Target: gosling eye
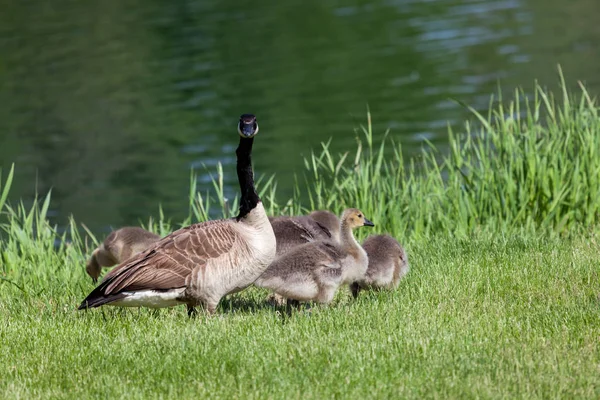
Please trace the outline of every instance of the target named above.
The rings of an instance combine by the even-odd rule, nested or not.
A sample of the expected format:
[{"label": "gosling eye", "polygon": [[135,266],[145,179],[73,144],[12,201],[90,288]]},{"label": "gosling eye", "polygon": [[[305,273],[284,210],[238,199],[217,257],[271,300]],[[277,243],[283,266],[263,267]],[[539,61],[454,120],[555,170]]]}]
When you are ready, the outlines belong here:
[{"label": "gosling eye", "polygon": [[363,217],[362,214],[358,214],[358,217],[361,218]]}]

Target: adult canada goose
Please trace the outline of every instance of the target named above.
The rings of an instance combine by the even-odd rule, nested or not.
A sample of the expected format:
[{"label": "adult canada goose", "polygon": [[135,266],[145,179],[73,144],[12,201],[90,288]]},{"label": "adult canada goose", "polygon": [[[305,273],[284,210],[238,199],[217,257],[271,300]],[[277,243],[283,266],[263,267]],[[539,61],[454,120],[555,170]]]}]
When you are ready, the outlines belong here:
[{"label": "adult canada goose", "polygon": [[110,233],[104,241],[98,248],[94,250],[86,265],[86,271],[91,277],[94,283],[96,283],[103,267],[109,267],[120,263],[141,252],[160,240],[160,236],[145,230],[139,227],[124,227]]},{"label": "adult canada goose", "polygon": [[277,294],[286,298],[301,301],[315,301],[321,303],[330,303],[336,291],[341,284],[354,282],[362,277],[366,271],[368,263],[367,254],[354,238],[352,229],[363,226],[374,226],[372,222],[365,218],[360,210],[352,208],[345,210],[342,216],[340,229],[341,235],[340,243],[329,240],[311,242],[301,245],[278,257],[256,281],[254,285],[272,290]]},{"label": "adult canada goose", "polygon": [[101,306],[106,304],[118,306],[143,306],[155,308],[186,304],[191,315],[196,305],[203,305],[210,314],[214,313],[221,298],[226,295],[243,289],[254,282],[266,269],[275,257],[276,245],[274,234],[254,185],[251,157],[252,145],[259,128],[254,115],[243,114],[238,124],[240,140],[237,150],[237,172],[241,193],[239,213],[235,218],[198,223],[178,230],[165,237],[148,249],[118,266],[106,275],[98,287],[91,292],[82,302],[78,309]]},{"label": "adult canada goose", "polygon": [[280,216],[278,217],[269,217],[276,238],[277,246],[276,255],[279,256],[284,254],[299,245],[319,240],[328,240],[332,239],[332,235],[328,229],[310,217],[308,216]]},{"label": "adult canada goose", "polygon": [[409,266],[407,256],[405,251],[398,241],[390,235],[371,235],[363,243],[363,247],[367,254],[369,259],[367,272],[362,278],[351,284],[351,291],[354,297],[357,297],[361,289],[393,289],[397,287],[401,278],[409,272]]},{"label": "adult canada goose", "polygon": [[334,241],[339,242],[340,238],[340,221],[338,217],[333,213],[327,210],[318,210],[310,213],[309,216],[314,220],[329,230]]}]

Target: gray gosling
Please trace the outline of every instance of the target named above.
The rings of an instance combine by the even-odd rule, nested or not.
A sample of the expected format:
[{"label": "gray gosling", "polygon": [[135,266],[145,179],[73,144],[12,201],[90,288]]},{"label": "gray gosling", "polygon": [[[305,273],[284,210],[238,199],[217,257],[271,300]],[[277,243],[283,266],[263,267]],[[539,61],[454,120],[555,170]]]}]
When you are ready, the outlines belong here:
[{"label": "gray gosling", "polygon": [[327,210],[318,210],[310,213],[309,216],[314,220],[323,226],[328,229],[331,234],[333,240],[339,243],[340,239],[340,219],[333,213]]},{"label": "gray gosling", "polygon": [[320,240],[328,240],[332,239],[332,235],[327,228],[308,216],[280,216],[278,217],[269,217],[274,232],[276,237],[277,244],[276,255],[280,256],[288,252],[299,245]]},{"label": "gray gosling", "polygon": [[251,158],[254,137],[259,130],[255,115],[243,114],[238,123],[239,145],[236,151],[237,161],[237,172],[241,195],[238,215],[234,218],[209,221],[192,225],[175,231],[144,251],[120,264],[108,273],[97,287],[80,303],[79,310],[106,305],[158,308],[186,304],[190,317],[195,311],[194,306],[202,305],[209,314],[213,314],[221,298],[229,294],[242,290],[253,283],[267,268],[275,258],[276,246],[275,236],[255,187]]},{"label": "gray gosling", "polygon": [[[287,216],[273,217],[269,217],[275,233],[277,241],[277,256],[280,256],[288,252],[297,246],[307,243],[319,240],[332,240],[339,244],[340,238],[340,221],[338,217],[329,211],[313,211],[307,216],[297,216],[293,217]],[[280,305],[285,304],[286,299],[276,293],[272,293],[269,297],[269,302],[273,302]]]},{"label": "gray gosling", "polygon": [[109,267],[118,264],[143,251],[160,240],[160,236],[145,230],[139,227],[124,227],[110,233],[104,241],[98,248],[94,250],[86,265],[86,270],[95,284],[97,282],[103,267]]},{"label": "gray gosling", "polygon": [[363,247],[367,254],[369,259],[367,272],[362,278],[351,284],[350,288],[354,299],[358,296],[360,291],[366,289],[377,290],[386,289],[391,290],[396,288],[399,284],[400,279],[408,273],[409,269],[408,259],[405,251],[398,241],[390,235],[371,235],[363,243]]},{"label": "gray gosling", "polygon": [[285,298],[306,302],[313,301],[324,304],[330,303],[341,284],[348,284],[358,280],[365,274],[368,264],[367,254],[354,238],[352,230],[362,226],[375,226],[372,222],[365,218],[360,210],[354,208],[345,210],[342,216],[340,225],[341,239],[340,244],[330,240],[324,240],[307,243],[296,247],[290,251],[277,258],[255,282],[256,286],[266,288]]}]

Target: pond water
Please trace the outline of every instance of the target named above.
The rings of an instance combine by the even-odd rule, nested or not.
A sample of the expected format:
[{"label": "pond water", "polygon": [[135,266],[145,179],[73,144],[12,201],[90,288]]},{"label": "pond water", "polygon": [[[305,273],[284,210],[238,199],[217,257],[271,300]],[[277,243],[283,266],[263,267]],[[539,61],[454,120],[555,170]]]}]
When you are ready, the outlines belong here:
[{"label": "pond water", "polygon": [[218,161],[223,162],[229,192],[236,194],[234,151],[238,139],[235,128],[240,113],[256,113],[261,127],[253,155],[257,174],[276,174],[281,199],[291,194],[294,173],[302,173],[302,157],[331,137],[334,152],[355,148],[354,128],[365,120],[367,103],[372,111],[375,130],[380,136],[389,126],[392,137],[402,142],[408,155],[420,149],[424,137],[443,146],[447,123],[459,128],[468,114],[454,99],[484,110],[499,86],[508,91],[520,84],[531,89],[534,79],[555,88],[559,62],[571,86],[581,79],[594,94],[600,89],[600,7],[597,0],[429,0],[337,1],[325,0],[273,2],[239,1],[69,0],[4,2],[0,16],[0,163],[4,172],[14,161],[17,172],[10,199],[30,201],[36,193],[44,194],[52,188],[52,218],[62,225],[70,214],[96,231],[138,222],[158,213],[158,204],[177,222],[186,213],[190,168],[197,170],[201,189],[208,189],[206,167],[213,172]]}]

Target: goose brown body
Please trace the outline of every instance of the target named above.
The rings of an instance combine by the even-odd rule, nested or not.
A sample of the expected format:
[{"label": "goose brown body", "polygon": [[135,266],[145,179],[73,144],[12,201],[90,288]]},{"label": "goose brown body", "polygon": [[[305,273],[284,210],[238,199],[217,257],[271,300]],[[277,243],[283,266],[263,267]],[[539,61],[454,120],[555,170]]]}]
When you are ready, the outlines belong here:
[{"label": "goose brown body", "polygon": [[337,243],[331,240],[321,240],[300,245],[282,255],[277,257],[264,273],[256,281],[254,285],[269,289],[277,294],[286,298],[302,301],[315,301],[321,303],[329,303],[340,285],[356,281],[366,272],[368,261],[366,252],[356,241],[352,233],[352,229],[362,226],[374,226],[371,222],[365,218],[360,210],[354,209],[347,209],[342,216],[340,229],[341,235],[341,242]]},{"label": "goose brown body", "polygon": [[109,267],[118,264],[143,251],[160,240],[160,236],[139,227],[124,227],[110,233],[104,241],[98,248],[94,250],[86,265],[86,271],[96,283],[103,267]]},{"label": "goose brown body", "polygon": [[254,187],[251,159],[252,139],[258,131],[255,116],[242,114],[238,128],[241,138],[237,152],[237,168],[241,191],[240,212],[236,218],[201,223],[182,228],[165,237],[149,248],[118,266],[106,275],[100,285],[83,300],[79,309],[104,305],[162,307],[186,304],[190,313],[196,305],[203,305],[209,313],[213,313],[222,297],[247,287],[263,272],[274,259],[276,248],[275,235]]},{"label": "goose brown body", "polygon": [[351,290],[354,297],[357,297],[360,291],[364,289],[395,289],[399,284],[400,279],[409,272],[409,268],[408,258],[405,251],[398,241],[390,235],[371,235],[363,243],[363,247],[367,254],[369,259],[367,271],[363,277],[351,285]]}]

